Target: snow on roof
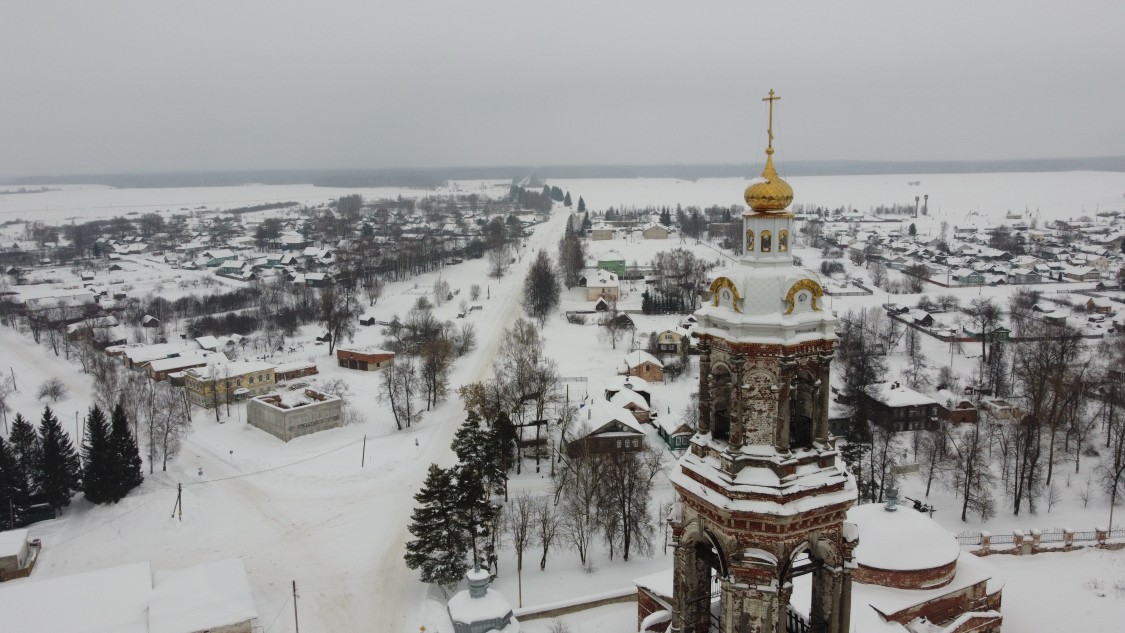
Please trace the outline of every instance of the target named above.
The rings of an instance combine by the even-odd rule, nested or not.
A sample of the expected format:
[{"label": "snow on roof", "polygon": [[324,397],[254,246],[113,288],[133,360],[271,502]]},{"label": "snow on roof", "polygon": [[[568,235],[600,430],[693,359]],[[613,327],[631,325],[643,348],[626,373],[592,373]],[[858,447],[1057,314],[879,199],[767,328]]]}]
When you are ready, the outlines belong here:
[{"label": "snow on roof", "polygon": [[644,430],[630,411],[610,402],[596,397],[590,405],[582,405],[579,414],[583,421],[592,431],[587,435],[604,434],[598,432],[615,421],[623,426],[628,428],[631,432],[643,434]]},{"label": "snow on roof", "polygon": [[214,357],[222,355],[216,353],[201,350],[197,352],[189,353],[174,357],[157,359],[148,362],[149,366],[153,372],[163,372],[172,369],[180,369],[193,364],[202,364],[207,362]]},{"label": "snow on roof", "polygon": [[627,367],[632,368],[645,363],[650,363],[662,368],[663,368],[663,364],[661,361],[651,354],[642,350],[636,350],[625,356],[625,363]]},{"label": "snow on roof", "polygon": [[885,382],[872,385],[872,398],[891,408],[937,404],[933,399],[897,382]]},{"label": "snow on roof", "polygon": [[27,541],[27,529],[18,529],[0,532],[0,558],[4,558],[14,556],[18,556],[25,545]]},{"label": "snow on roof", "polygon": [[[186,372],[199,379],[208,380],[214,378],[234,377],[256,372],[276,369],[272,363],[261,361],[224,362],[219,360],[209,363],[206,367],[189,368]],[[217,353],[216,358],[225,357]]]},{"label": "snow on roof", "polygon": [[375,346],[352,346],[348,347],[338,347],[336,348],[338,352],[347,352],[363,354],[378,355],[394,355],[394,352]]},{"label": "snow on roof", "polygon": [[[504,618],[512,613],[513,609],[510,604],[500,592],[489,588],[485,590],[484,596],[473,597],[468,589],[460,591],[449,600],[447,605],[450,618],[456,622],[467,623],[475,623]],[[470,570],[469,574],[475,573]]]},{"label": "snow on roof", "polygon": [[619,281],[616,274],[602,269],[598,269],[595,275],[588,279],[587,283],[587,287],[602,287],[604,288],[619,287]]},{"label": "snow on roof", "polygon": [[183,347],[177,343],[158,343],[160,344],[142,345],[126,348],[123,353],[128,358],[134,363],[141,363],[162,358],[166,358],[183,352]]},{"label": "snow on roof", "polygon": [[611,404],[624,408],[631,404],[644,411],[650,410],[650,407],[642,396],[631,390],[627,389],[623,389],[617,393],[609,400]]},{"label": "snow on roof", "polygon": [[241,558],[235,558],[206,563],[177,571],[155,573],[152,579],[152,594],[149,606],[148,623],[149,633],[191,633],[241,623],[258,617]]},{"label": "snow on roof", "polygon": [[43,580],[30,579],[26,582],[6,583],[0,590],[0,612],[5,630],[18,631],[22,633],[102,633],[110,630],[116,633],[147,633],[149,629],[146,620],[153,579],[148,561]]},{"label": "snow on roof", "polygon": [[953,534],[924,514],[902,506],[896,511],[888,513],[883,504],[865,504],[850,508],[846,519],[859,527],[859,544],[854,552],[859,565],[885,570],[924,570],[944,566],[957,560],[961,552],[960,546]]},{"label": "snow on roof", "polygon": [[605,389],[608,391],[619,391],[623,389],[627,389],[638,392],[649,392],[649,384],[645,379],[634,376],[626,376],[616,375],[605,379]]},{"label": "snow on roof", "polygon": [[648,590],[655,595],[663,598],[670,599],[673,597],[674,589],[674,579],[673,568],[669,568],[633,580],[633,584],[637,586]]},{"label": "snow on roof", "polygon": [[293,361],[280,364],[275,367],[275,372],[280,373],[299,370],[314,367],[316,367],[316,363],[309,361]]}]

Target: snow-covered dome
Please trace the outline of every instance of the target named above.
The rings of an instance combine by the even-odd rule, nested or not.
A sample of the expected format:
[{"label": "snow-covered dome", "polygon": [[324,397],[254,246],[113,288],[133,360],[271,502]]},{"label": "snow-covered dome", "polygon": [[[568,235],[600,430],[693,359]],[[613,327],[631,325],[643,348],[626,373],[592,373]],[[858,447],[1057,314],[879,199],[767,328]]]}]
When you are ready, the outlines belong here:
[{"label": "snow-covered dome", "polygon": [[489,588],[491,577],[488,571],[479,569],[472,569],[466,575],[470,589],[459,592],[448,601],[447,608],[456,633],[520,633],[519,621],[513,617],[513,611],[510,604],[498,591]]},{"label": "snow-covered dome", "polygon": [[946,584],[955,576],[957,562],[961,549],[954,535],[924,514],[901,506],[895,511],[887,511],[883,504],[864,504],[848,510],[847,521],[857,525],[859,541],[855,554],[858,567],[854,575],[858,582],[911,589],[931,588]]}]

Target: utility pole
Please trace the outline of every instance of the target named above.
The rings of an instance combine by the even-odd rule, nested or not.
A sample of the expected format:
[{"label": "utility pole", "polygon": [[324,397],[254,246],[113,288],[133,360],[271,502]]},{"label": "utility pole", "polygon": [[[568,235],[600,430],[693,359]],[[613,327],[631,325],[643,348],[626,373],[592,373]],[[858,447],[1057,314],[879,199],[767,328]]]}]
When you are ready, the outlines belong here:
[{"label": "utility pole", "polygon": [[361,467],[362,469],[365,465],[365,457],[366,439],[366,435],[364,435],[363,440],[363,447],[361,457]]},{"label": "utility pole", "polygon": [[178,511],[178,517],[180,522],[182,523],[182,483],[178,483],[177,499],[173,509],[172,517],[176,517]]},{"label": "utility pole", "polygon": [[297,603],[298,597],[295,580],[293,580],[292,583],[293,598],[294,610],[294,615],[295,629],[296,633],[299,633],[298,607]]}]

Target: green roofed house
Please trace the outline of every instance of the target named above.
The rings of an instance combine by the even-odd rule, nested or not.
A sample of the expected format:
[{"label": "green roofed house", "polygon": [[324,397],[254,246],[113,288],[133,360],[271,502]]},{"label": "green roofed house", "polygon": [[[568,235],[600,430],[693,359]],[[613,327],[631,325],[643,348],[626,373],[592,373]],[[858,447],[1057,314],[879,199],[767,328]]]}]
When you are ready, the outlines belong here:
[{"label": "green roofed house", "polygon": [[625,272],[625,258],[621,253],[615,250],[611,250],[599,256],[597,266],[598,269],[605,270],[614,273],[619,277],[623,276]]}]

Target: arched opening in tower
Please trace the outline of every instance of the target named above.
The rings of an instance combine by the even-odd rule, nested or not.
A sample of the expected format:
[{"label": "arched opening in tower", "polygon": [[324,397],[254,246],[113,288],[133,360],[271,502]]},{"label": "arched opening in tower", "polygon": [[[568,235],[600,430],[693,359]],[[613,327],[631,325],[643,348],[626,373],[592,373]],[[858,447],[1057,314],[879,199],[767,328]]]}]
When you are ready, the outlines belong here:
[{"label": "arched opening in tower", "polygon": [[711,389],[712,434],[715,439],[729,441],[730,435],[731,383],[731,375],[728,367],[723,364],[717,364],[713,369],[710,383]]},{"label": "arched opening in tower", "polygon": [[789,429],[790,434],[789,443],[791,448],[812,446],[813,438],[813,427],[816,414],[815,408],[816,402],[817,387],[811,375],[801,374],[791,383],[789,409],[790,418]]},{"label": "arched opening in tower", "polygon": [[684,569],[681,586],[687,591],[684,603],[684,613],[685,633],[709,633],[717,628],[719,621],[718,602],[720,594],[720,580],[726,572],[724,553],[716,546],[713,538],[696,541],[692,549],[694,554],[690,559],[689,569]]}]

